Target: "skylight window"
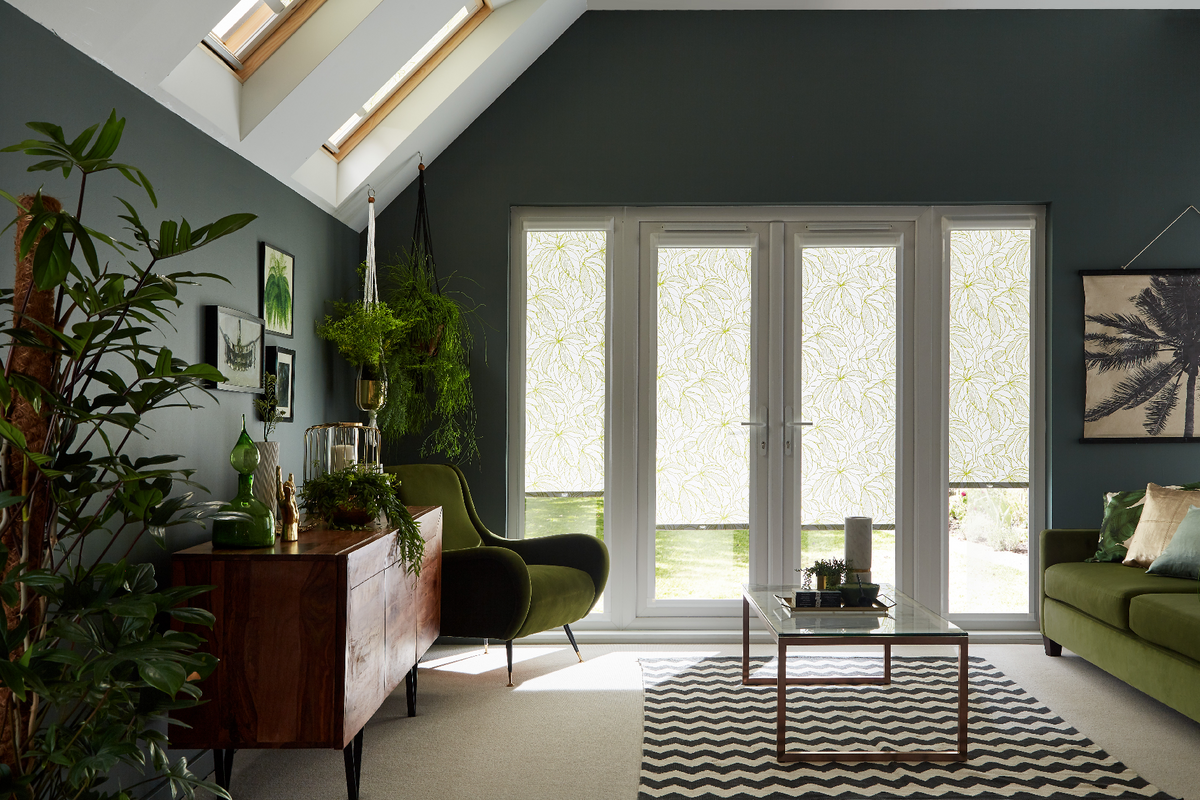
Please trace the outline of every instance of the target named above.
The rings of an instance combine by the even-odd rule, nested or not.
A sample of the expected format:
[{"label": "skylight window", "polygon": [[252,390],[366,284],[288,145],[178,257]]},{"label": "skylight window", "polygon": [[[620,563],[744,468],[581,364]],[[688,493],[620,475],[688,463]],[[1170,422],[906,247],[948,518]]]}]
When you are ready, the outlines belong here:
[{"label": "skylight window", "polygon": [[[204,43],[236,72],[255,67],[287,37],[286,32],[281,38],[272,36],[286,19],[302,6],[311,6],[305,9],[310,15],[324,0],[240,0],[204,39]],[[263,54],[251,65],[250,60],[263,45],[267,45],[267,52]]]},{"label": "skylight window", "polygon": [[378,119],[390,112],[403,96],[422,80],[425,74],[417,74],[428,63],[433,65],[452,50],[469,31],[468,22],[472,30],[490,10],[481,0],[470,0],[467,4],[460,8],[446,24],[432,37],[326,141],[325,148],[336,157],[344,154],[375,125]]}]

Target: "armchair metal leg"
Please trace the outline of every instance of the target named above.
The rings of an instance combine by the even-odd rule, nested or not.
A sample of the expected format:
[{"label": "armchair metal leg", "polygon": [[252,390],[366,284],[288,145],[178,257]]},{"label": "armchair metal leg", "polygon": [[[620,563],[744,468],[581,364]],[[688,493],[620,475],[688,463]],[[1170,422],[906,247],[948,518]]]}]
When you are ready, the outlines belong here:
[{"label": "armchair metal leg", "polygon": [[514,686],[512,679],[513,657],[513,642],[511,639],[506,641],[507,666],[508,670],[508,681],[507,686],[511,688]]},{"label": "armchair metal leg", "polygon": [[582,663],[583,659],[574,636],[569,626],[570,625],[564,625],[564,629],[577,656],[580,663]]}]

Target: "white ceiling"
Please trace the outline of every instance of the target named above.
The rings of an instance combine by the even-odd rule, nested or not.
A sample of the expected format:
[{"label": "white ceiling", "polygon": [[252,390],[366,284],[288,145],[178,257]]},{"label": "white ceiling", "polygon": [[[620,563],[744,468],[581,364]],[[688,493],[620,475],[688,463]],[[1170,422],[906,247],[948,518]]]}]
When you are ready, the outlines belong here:
[{"label": "white ceiling", "polygon": [[321,144],[429,39],[461,5],[463,0],[329,0],[257,71],[242,85],[198,43],[233,6],[235,0],[6,0],[30,18],[339,219],[358,230],[366,227],[366,191],[370,185],[383,208],[416,177],[418,150],[429,164],[586,10],[937,10],[960,9],[1198,9],[1200,0],[1121,1],[1117,0],[830,0],[493,0],[494,12],[339,164],[320,150]]}]

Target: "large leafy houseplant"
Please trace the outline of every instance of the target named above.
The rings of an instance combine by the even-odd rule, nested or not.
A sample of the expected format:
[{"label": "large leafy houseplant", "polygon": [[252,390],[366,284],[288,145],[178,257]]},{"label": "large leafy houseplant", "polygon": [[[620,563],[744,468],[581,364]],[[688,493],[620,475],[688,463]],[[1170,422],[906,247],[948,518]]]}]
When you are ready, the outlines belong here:
[{"label": "large leafy houseplant", "polygon": [[[26,199],[0,194],[18,207],[18,289],[0,292],[1,304],[14,307],[18,322],[0,331],[9,345],[0,379],[0,524],[0,596],[5,612],[0,651],[0,796],[113,800],[151,793],[166,779],[173,796],[192,795],[198,785],[223,798],[223,790],[194,776],[185,760],[167,758],[166,714],[200,701],[195,679],[210,674],[215,660],[197,651],[199,636],[171,629],[170,622],[212,625],[211,613],[182,605],[204,588],[159,588],[152,565],[130,563],[127,556],[147,533],[161,543],[168,528],[198,520],[210,507],[179,487],[196,486],[176,455],[135,456],[126,450],[133,437],[149,437],[145,417],[156,409],[194,406],[188,392],[224,378],[213,366],[186,363],[156,341],[180,302],[179,288],[211,274],[162,271],[163,262],[191,252],[246,226],[254,215],[238,213],[195,228],[185,220],[164,220],[153,234],[132,204],[121,199],[132,244],[89,228],[82,221],[86,188],[102,173],[116,172],[135,184],[158,206],[151,183],[137,168],[113,161],[125,124],[115,114],[70,139],[53,123],[29,123],[38,137],[4,149],[40,158],[28,170],[80,175],[76,212],[65,211],[40,193]],[[115,253],[111,261],[101,258],[100,248]]]}]

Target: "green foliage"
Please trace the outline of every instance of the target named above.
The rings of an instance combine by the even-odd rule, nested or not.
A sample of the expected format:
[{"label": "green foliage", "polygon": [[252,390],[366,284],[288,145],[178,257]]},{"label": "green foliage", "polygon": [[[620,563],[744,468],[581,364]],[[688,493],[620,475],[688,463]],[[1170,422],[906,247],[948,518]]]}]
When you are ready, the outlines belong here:
[{"label": "green foliage", "polygon": [[371,466],[359,464],[306,480],[300,492],[300,502],[310,514],[330,523],[339,511],[361,511],[373,521],[382,513],[386,515],[390,524],[398,527],[396,538],[406,570],[412,574],[419,574],[425,545],[416,523],[398,497],[398,479],[393,475],[381,472]]},{"label": "green foliage", "polygon": [[[56,294],[55,324],[39,326],[50,342],[8,326],[0,332],[10,346],[0,379],[0,465],[19,458],[28,479],[11,486],[7,469],[0,469],[0,564],[8,553],[3,542],[18,543],[17,564],[0,579],[0,600],[17,614],[17,625],[0,629],[0,679],[32,721],[16,738],[17,763],[0,768],[0,797],[105,799],[149,794],[165,777],[173,796],[192,796],[199,786],[222,798],[228,794],[192,774],[185,759],[168,760],[164,727],[168,711],[197,704],[201,692],[187,677],[212,671],[213,659],[196,651],[201,640],[195,633],[169,630],[167,621],[210,627],[211,614],[179,605],[205,589],[158,589],[152,566],[105,559],[131,551],[147,533],[161,543],[168,527],[195,523],[219,504],[198,502],[179,486],[197,486],[174,454],[134,458],[123,451],[132,436],[149,437],[145,414],[166,407],[196,408],[188,393],[225,378],[212,366],[188,363],[145,339],[180,305],[179,287],[213,275],[159,271],[161,262],[204,246],[247,225],[254,215],[238,213],[194,229],[186,220],[163,220],[153,236],[132,204],[122,200],[132,244],[85,227],[76,214],[48,211],[39,194],[32,204],[29,228],[19,243],[19,258],[32,252],[35,285]],[[90,176],[113,169],[146,192],[152,204],[158,205],[149,181],[139,169],[112,161],[125,123],[113,113],[105,123],[90,127],[69,143],[58,125],[29,123],[45,140],[29,140],[3,150],[47,158],[28,169],[81,173],[79,210]],[[48,416],[49,434],[39,449],[12,423],[14,393]],[[13,370],[13,343],[53,356],[53,378],[44,386]],[[143,779],[120,788],[106,784],[109,772],[119,766]],[[97,242],[117,253],[116,264],[99,259]],[[13,291],[2,291],[0,305],[13,306]],[[130,259],[137,253],[149,259],[145,267]],[[36,507],[50,508],[42,525]],[[2,730],[12,736],[14,713]],[[13,195],[0,194],[21,208]]]},{"label": "green foliage", "polygon": [[405,345],[392,348],[386,362],[389,379],[387,401],[379,415],[380,430],[389,438],[427,433],[421,451],[422,456],[441,454],[453,461],[470,461],[479,456],[475,428],[477,416],[470,379],[469,361],[472,336],[466,317],[472,311],[437,289],[427,259],[417,250],[395,264],[385,266],[383,296],[397,318],[405,320],[408,326]]},{"label": "green foliage", "polygon": [[360,302],[334,301],[335,315],[326,317],[317,327],[318,336],[333,343],[344,358],[354,366],[367,366],[377,368],[383,366],[385,355],[398,344],[410,326],[406,319],[396,315],[388,305],[380,303],[367,307]]},{"label": "green foliage", "polygon": [[287,266],[281,254],[271,250],[264,290],[264,312],[267,322],[276,329],[289,328],[291,321],[292,301],[287,278]]},{"label": "green foliage", "polygon": [[812,566],[803,570],[805,587],[809,586],[811,577],[816,576],[826,578],[826,586],[831,587],[841,584],[848,572],[848,567],[845,561],[841,559],[816,560]]},{"label": "green foliage", "polygon": [[264,372],[263,380],[264,386],[264,391],[260,397],[256,397],[253,402],[264,424],[264,442],[269,441],[269,437],[273,432],[282,417],[278,407],[278,399],[276,391],[277,383],[277,376]]}]

